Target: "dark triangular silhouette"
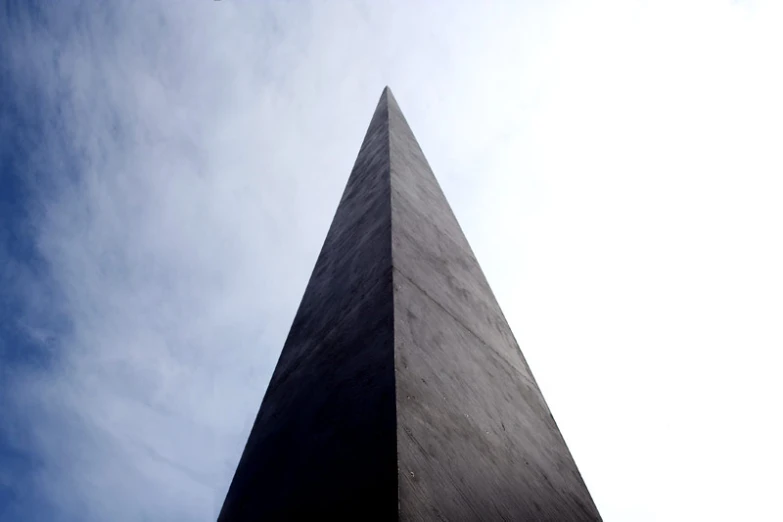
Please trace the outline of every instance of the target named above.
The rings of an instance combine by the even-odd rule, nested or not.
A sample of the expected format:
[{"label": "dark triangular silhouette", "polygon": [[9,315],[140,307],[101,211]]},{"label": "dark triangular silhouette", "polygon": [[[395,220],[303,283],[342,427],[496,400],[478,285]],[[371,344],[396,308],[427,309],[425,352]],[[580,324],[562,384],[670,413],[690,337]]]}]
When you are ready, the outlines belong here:
[{"label": "dark triangular silhouette", "polygon": [[219,521],[282,521],[321,518],[364,521],[601,520],[593,501],[471,249],[388,86],[382,94],[223,505]]}]

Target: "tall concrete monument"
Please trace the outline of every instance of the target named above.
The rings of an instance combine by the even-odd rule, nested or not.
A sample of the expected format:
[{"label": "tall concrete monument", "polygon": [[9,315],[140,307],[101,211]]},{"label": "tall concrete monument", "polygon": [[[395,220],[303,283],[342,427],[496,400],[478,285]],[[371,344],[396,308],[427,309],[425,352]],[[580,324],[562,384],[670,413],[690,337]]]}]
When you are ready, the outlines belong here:
[{"label": "tall concrete monument", "polygon": [[472,251],[393,95],[384,89],[256,419],[219,516],[219,522],[336,520],[343,521],[596,521],[601,519],[572,457]]}]

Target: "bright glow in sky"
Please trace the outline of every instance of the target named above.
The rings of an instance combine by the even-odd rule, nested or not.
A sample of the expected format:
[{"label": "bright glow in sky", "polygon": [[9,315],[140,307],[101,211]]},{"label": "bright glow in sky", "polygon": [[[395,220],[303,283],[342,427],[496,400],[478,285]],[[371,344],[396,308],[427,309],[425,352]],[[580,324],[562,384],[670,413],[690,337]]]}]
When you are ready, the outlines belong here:
[{"label": "bright glow in sky", "polygon": [[479,259],[605,521],[782,520],[783,424],[780,415],[783,314],[783,3],[754,1],[432,2],[258,2],[103,2],[79,9],[65,2],[34,7],[15,1],[0,16],[0,222],[0,412],[0,519],[14,521],[214,520],[381,90],[390,84]]}]

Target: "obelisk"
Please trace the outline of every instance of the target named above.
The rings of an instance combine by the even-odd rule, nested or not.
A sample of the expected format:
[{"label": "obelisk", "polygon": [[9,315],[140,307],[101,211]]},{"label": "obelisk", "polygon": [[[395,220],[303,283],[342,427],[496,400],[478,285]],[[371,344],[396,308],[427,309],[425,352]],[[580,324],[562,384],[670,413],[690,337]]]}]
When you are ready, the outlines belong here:
[{"label": "obelisk", "polygon": [[220,522],[249,521],[349,520],[354,521],[593,521],[602,520],[559,430],[470,247],[393,95],[387,86],[381,96],[257,416],[219,517]]}]

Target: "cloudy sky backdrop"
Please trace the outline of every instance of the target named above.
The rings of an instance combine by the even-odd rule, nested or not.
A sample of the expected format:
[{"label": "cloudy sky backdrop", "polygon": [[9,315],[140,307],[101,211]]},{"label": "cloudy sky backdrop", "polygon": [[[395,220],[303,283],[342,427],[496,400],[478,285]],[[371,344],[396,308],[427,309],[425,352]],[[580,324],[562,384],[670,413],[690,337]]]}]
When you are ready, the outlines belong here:
[{"label": "cloudy sky backdrop", "polygon": [[782,520],[781,378],[783,334],[783,3],[721,0],[436,2],[64,1],[5,0],[0,7],[0,521],[209,521],[215,518],[381,90],[390,85],[461,222],[606,521]]}]

